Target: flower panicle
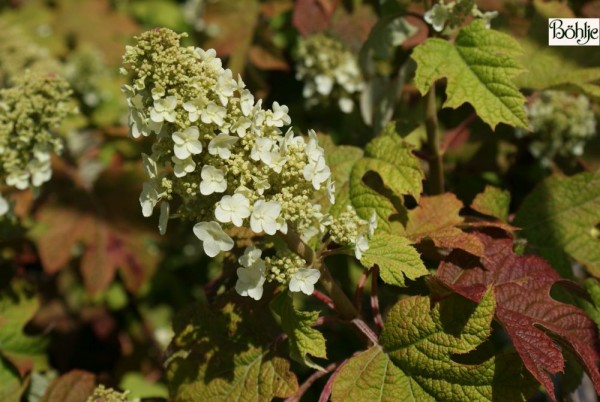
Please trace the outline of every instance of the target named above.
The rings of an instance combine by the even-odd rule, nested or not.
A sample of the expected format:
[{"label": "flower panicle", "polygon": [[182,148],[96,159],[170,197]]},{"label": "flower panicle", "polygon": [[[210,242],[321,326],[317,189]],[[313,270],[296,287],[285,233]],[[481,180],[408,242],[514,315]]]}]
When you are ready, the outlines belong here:
[{"label": "flower panicle", "polygon": [[[315,201],[319,192],[325,192],[330,202],[335,202],[335,190],[323,148],[319,146],[316,132],[309,131],[307,140],[286,127],[292,123],[287,106],[274,102],[271,108],[263,109],[262,100],[256,100],[240,77],[233,77],[231,70],[225,69],[214,50],[180,46],[181,35],[167,29],[155,29],[136,37],[136,44],[127,48],[124,61],[131,83],[122,88],[128,100],[130,133],[134,137],[150,137],[154,139],[151,154],[142,156],[148,179],[144,184],[140,199],[143,215],[149,217],[160,204],[159,230],[164,233],[172,213],[182,220],[194,222],[193,232],[202,242],[204,251],[210,258],[233,249],[234,243],[227,230],[236,227],[245,227],[257,234],[274,235],[292,230],[302,236],[320,233],[322,237],[327,229],[328,216],[321,212],[321,205]],[[241,295],[260,299],[264,282],[294,283],[291,288],[307,293],[318,277],[318,271],[306,273],[306,260],[287,254],[261,258],[260,250],[248,249],[239,269],[236,289]],[[177,211],[170,211],[175,198],[178,202]]]}]

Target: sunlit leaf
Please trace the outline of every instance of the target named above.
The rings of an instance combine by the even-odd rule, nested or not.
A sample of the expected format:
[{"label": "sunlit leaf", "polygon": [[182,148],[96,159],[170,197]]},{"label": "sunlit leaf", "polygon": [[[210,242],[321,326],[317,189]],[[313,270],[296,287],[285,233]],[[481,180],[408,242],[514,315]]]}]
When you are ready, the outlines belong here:
[{"label": "sunlit leaf", "polygon": [[498,123],[504,123],[518,127],[527,127],[527,120],[524,107],[524,98],[512,81],[513,77],[524,70],[516,57],[521,54],[521,49],[517,41],[509,35],[486,28],[483,21],[475,21],[460,31],[454,43],[439,38],[431,38],[421,45],[415,48],[412,56],[417,63],[415,82],[421,94],[427,93],[430,87],[440,78],[447,78],[446,99],[444,107],[457,108],[465,103],[470,103],[480,118],[494,129]]}]

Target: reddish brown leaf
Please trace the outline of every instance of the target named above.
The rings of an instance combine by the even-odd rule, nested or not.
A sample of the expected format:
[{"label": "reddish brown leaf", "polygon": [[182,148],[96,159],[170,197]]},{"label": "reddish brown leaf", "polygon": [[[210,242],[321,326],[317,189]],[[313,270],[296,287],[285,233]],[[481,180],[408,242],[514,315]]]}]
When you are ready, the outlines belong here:
[{"label": "reddish brown leaf", "polygon": [[352,13],[348,13],[344,8],[339,7],[331,19],[330,23],[331,27],[331,31],[335,34],[334,36],[339,39],[350,49],[357,52],[367,40],[371,31],[377,20],[377,16],[372,7],[365,5],[359,7],[355,7]]},{"label": "reddish brown leaf", "polygon": [[91,373],[80,370],[73,370],[68,373],[63,375],[52,382],[40,400],[40,402],[85,402],[93,393],[95,386],[95,376]]},{"label": "reddish brown leaf", "polygon": [[73,247],[82,240],[86,235],[91,219],[88,213],[77,208],[71,208],[55,205],[48,205],[41,208],[37,216],[40,226],[34,230],[33,235],[36,242],[44,270],[49,274],[55,273],[64,267],[71,260]]},{"label": "reddish brown leaf", "polygon": [[95,232],[89,242],[81,260],[81,271],[85,287],[88,292],[93,295],[107,288],[113,280],[116,269],[115,261],[113,261],[113,257],[109,252],[109,246],[110,236],[108,228],[103,224],[98,224]]},{"label": "reddish brown leaf", "polygon": [[284,57],[280,54],[275,54],[269,51],[263,47],[254,45],[250,47],[249,53],[249,57],[251,62],[257,67],[263,70],[272,70],[287,71],[289,70],[289,66]]},{"label": "reddish brown leaf", "polygon": [[463,223],[463,218],[459,216],[459,212],[463,206],[462,202],[456,198],[455,194],[448,193],[437,196],[427,197],[422,197],[419,206],[408,212],[408,220],[406,228],[406,235],[412,240],[417,243],[426,238],[430,238],[437,247],[453,249],[459,248],[478,256],[483,255],[483,247],[478,237],[473,234],[462,231],[457,226]]},{"label": "reddish brown leaf", "polygon": [[[535,256],[517,256],[512,249],[513,243],[512,239],[495,239],[480,233],[477,235],[485,247],[485,254],[479,262],[469,261],[455,253],[451,254],[446,262],[442,262],[435,277],[459,294],[478,302],[489,287],[493,287],[496,300],[496,316],[511,337],[515,347],[527,368],[548,391],[552,399],[556,401],[551,376],[563,371],[565,361],[558,344],[553,341],[553,337],[560,339],[561,345],[568,345],[579,358],[594,384],[597,391],[600,392],[600,372],[596,364],[600,359],[596,325],[583,311],[573,306],[556,301],[550,297],[551,287],[562,278],[542,258]],[[460,268],[467,266],[472,267],[468,269]]]},{"label": "reddish brown leaf", "polygon": [[299,0],[295,3],[293,15],[293,24],[303,36],[315,33],[321,32],[326,29],[333,14],[339,3],[339,0]]}]

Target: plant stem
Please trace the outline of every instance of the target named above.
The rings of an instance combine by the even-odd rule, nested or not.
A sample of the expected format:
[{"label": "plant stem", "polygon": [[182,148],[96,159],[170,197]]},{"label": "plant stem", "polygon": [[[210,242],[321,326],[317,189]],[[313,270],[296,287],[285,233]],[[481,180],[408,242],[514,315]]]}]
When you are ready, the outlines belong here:
[{"label": "plant stem", "polygon": [[435,85],[432,85],[429,91],[426,95],[426,114],[425,123],[427,135],[427,139],[430,152],[430,178],[429,176],[430,192],[433,195],[442,194],[444,191],[444,180],[443,155],[440,149],[440,137],[438,128],[437,111]]},{"label": "plant stem", "polygon": [[371,305],[373,316],[373,321],[381,331],[384,325],[379,306],[378,291],[379,268],[376,264],[372,269],[373,273],[372,275],[371,296]]},{"label": "plant stem", "polygon": [[320,378],[326,376],[337,368],[339,364],[337,363],[332,363],[326,367],[323,371],[316,371],[309,377],[305,381],[298,389],[296,393],[292,396],[286,399],[285,402],[298,402],[306,391],[309,389],[312,384]]}]

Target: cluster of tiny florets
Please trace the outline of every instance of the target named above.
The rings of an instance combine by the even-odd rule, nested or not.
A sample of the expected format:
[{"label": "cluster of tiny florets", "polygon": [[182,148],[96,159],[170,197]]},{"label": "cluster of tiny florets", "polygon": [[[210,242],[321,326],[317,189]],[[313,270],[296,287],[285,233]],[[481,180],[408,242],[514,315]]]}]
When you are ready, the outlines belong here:
[{"label": "cluster of tiny florets", "polygon": [[527,107],[527,111],[531,132],[518,131],[519,136],[526,136],[532,138],[529,146],[530,152],[545,165],[549,165],[556,155],[565,156],[582,156],[586,142],[596,135],[596,119],[590,103],[587,97],[580,95],[573,95],[560,91],[545,91]]},{"label": "cluster of tiny florets", "polygon": [[[325,191],[333,203],[334,189],[323,151],[314,132],[310,132],[308,141],[288,130],[284,133],[281,128],[291,123],[287,107],[275,102],[271,109],[263,109],[261,100],[256,101],[240,77],[234,78],[230,70],[224,69],[214,50],[180,46],[180,35],[166,29],[158,29],[141,34],[135,45],[127,48],[124,60],[132,84],[123,87],[130,109],[130,132],[133,137],[151,136],[155,138],[150,155],[143,155],[148,180],[144,184],[140,200],[144,216],[150,216],[156,207],[160,206],[159,229],[164,234],[170,216],[196,223],[193,232],[202,241],[205,253],[211,257],[232,249],[235,242],[225,231],[234,227],[248,227],[255,233],[273,235],[291,230],[301,236],[316,227],[324,228],[323,223],[326,219],[315,199],[318,191]],[[319,271],[313,269],[298,269],[307,263],[288,256],[281,260],[260,258],[261,250],[253,249],[240,263],[237,290],[241,295],[260,298],[265,280],[293,284],[296,276],[300,275],[304,286],[297,289],[307,292],[309,283]],[[176,198],[178,211],[171,211],[171,206]]]},{"label": "cluster of tiny florets", "polygon": [[49,51],[45,48],[37,45],[28,38],[21,29],[16,26],[4,22],[0,22],[0,29],[2,32],[2,40],[0,40],[0,87],[9,87],[14,85],[16,80],[27,70],[33,73],[37,73],[60,72],[60,64],[56,59],[52,58]]},{"label": "cluster of tiny florets", "polygon": [[487,28],[491,28],[491,20],[498,15],[497,11],[482,12],[478,7],[474,0],[459,0],[447,2],[441,1],[437,3],[429,10],[424,15],[424,20],[431,25],[434,30],[441,33],[446,28],[453,29],[459,26],[464,22],[466,18],[471,17],[483,20]]},{"label": "cluster of tiny florets", "polygon": [[364,81],[358,64],[357,57],[338,40],[322,34],[317,34],[300,39],[297,52],[296,73],[296,79],[304,81],[303,95],[306,99],[307,106],[311,107],[320,104],[326,104],[333,100],[337,102],[340,109],[347,114],[353,111],[355,94],[360,93],[364,87]]},{"label": "cluster of tiny florets", "polygon": [[[70,98],[71,92],[69,85],[64,79],[53,75],[42,75],[31,73],[26,73],[16,80],[13,87],[0,90],[0,176],[1,184],[21,190],[31,187],[38,187],[50,179],[52,174],[50,158],[52,154],[60,154],[63,145],[62,140],[54,131],[67,116],[75,111]],[[8,211],[8,205],[5,199],[0,196],[0,216]]]},{"label": "cluster of tiny florets", "polygon": [[[96,387],[93,393],[85,402],[131,402],[130,398],[128,397],[129,391],[119,392],[111,388],[108,388],[103,385],[98,385],[100,386]],[[138,400],[136,397],[134,401]]]}]

